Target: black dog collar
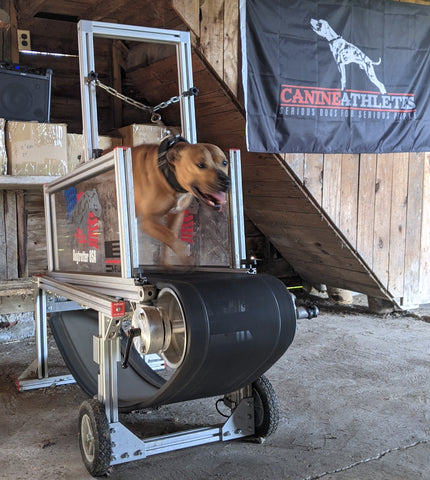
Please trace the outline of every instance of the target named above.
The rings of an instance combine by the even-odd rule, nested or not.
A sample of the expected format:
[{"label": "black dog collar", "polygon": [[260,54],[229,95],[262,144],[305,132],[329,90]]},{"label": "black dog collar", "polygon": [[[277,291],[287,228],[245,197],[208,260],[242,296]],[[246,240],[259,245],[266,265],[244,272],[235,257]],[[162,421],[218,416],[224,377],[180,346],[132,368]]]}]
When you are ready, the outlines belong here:
[{"label": "black dog collar", "polygon": [[158,150],[158,167],[165,177],[170,186],[178,193],[185,193],[187,192],[178,182],[175,175],[174,169],[167,160],[166,155],[167,151],[177,143],[182,142],[190,143],[186,139],[179,135],[175,135],[173,136],[169,136],[163,139],[160,144]]}]

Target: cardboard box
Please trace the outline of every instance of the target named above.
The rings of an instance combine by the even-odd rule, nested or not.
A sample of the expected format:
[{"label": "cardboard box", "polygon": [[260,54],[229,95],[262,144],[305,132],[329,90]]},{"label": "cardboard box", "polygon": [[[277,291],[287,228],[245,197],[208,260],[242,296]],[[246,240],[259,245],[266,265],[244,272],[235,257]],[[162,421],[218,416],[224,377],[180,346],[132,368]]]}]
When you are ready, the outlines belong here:
[{"label": "cardboard box", "polygon": [[0,119],[0,175],[4,175],[7,174],[7,154],[6,149],[5,134],[5,130],[6,120],[1,118]]},{"label": "cardboard box", "polygon": [[64,124],[53,124],[30,122],[26,122],[8,121],[6,127],[6,144],[9,168],[8,170],[11,175],[51,175],[56,176],[68,173],[67,156],[67,126]]},{"label": "cardboard box", "polygon": [[133,124],[119,129],[118,131],[123,140],[123,145],[130,147],[147,144],[159,143],[165,136],[180,133],[180,127],[172,127],[160,126],[152,124]]},{"label": "cardboard box", "polygon": [[[83,153],[83,134],[67,134],[67,146],[68,168],[69,173],[73,171],[79,164],[80,161],[79,158]],[[118,146],[122,146],[122,138],[111,137],[105,136],[99,136],[98,139],[99,149],[106,150],[110,150]]]}]

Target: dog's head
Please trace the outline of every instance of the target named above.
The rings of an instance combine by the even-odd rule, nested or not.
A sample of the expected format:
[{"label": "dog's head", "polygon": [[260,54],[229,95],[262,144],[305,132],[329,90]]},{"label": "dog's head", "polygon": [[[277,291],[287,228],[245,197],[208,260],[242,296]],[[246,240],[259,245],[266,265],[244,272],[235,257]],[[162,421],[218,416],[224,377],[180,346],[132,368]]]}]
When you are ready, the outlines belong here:
[{"label": "dog's head", "polygon": [[327,21],[321,19],[317,20],[315,19],[311,19],[310,21],[313,31],[323,38],[327,38],[330,27]]},{"label": "dog's head", "polygon": [[226,192],[230,185],[230,179],[228,175],[229,164],[227,158],[219,147],[209,144],[192,144],[181,142],[176,144],[167,152],[166,157],[171,167],[174,171],[178,183],[186,190],[191,193],[200,201],[207,206],[218,211],[222,211],[226,202]]}]

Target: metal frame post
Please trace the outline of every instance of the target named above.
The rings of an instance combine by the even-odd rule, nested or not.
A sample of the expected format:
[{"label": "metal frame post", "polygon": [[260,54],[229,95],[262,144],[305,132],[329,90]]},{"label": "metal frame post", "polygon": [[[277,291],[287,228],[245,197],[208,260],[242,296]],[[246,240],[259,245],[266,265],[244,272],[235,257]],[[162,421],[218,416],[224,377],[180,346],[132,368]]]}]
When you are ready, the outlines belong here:
[{"label": "metal frame post", "polygon": [[[16,384],[18,390],[23,391],[65,384],[74,383],[75,381],[72,375],[62,375],[53,377],[49,377],[48,370],[48,345],[47,322],[48,298],[47,291],[39,286],[35,301],[35,309],[34,313],[35,319],[35,330],[36,358],[17,379]],[[72,309],[79,308],[77,305],[73,305]],[[33,378],[35,374],[37,379]]]},{"label": "metal frame post", "polygon": [[47,378],[48,376],[48,352],[47,329],[46,306],[46,291],[39,288],[35,304],[35,338],[36,344],[37,366],[38,379]]},{"label": "metal frame post", "polygon": [[120,353],[119,332],[121,325],[121,321],[117,318],[113,318],[99,312],[99,335],[94,338],[94,360],[99,364],[98,385],[98,400],[104,405],[107,418],[110,423],[118,422],[118,363],[120,360]]},{"label": "metal frame post", "polygon": [[231,241],[233,246],[232,251],[232,264],[233,268],[241,268],[246,267],[246,256],[245,233],[243,209],[242,182],[240,149],[231,149],[229,152],[230,163],[231,191],[230,214],[232,231],[231,234]]},{"label": "metal frame post", "polygon": [[[178,64],[178,80],[179,94],[193,86],[191,55],[191,44],[189,32],[142,27],[81,20],[78,24],[78,35],[80,66],[80,80],[84,145],[84,163],[94,157],[94,152],[98,147],[98,130],[96,86],[90,77],[90,72],[96,72],[94,52],[94,38],[98,37],[132,41],[142,41],[172,45],[176,45]],[[182,134],[191,143],[196,143],[197,139],[195,122],[194,99],[191,95],[180,99]]]}]

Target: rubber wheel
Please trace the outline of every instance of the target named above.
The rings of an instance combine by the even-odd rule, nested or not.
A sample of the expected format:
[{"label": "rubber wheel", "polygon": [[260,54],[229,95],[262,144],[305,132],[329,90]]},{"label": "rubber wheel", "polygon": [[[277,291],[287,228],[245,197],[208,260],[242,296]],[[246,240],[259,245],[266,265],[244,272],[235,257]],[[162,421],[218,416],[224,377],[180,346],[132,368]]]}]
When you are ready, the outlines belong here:
[{"label": "rubber wheel", "polygon": [[268,379],[263,375],[252,383],[252,393],[254,401],[255,433],[254,438],[267,438],[276,431],[279,421],[279,408],[277,398],[273,387]]},{"label": "rubber wheel", "polygon": [[83,461],[89,473],[95,477],[102,476],[106,474],[110,465],[112,453],[112,447],[109,428],[109,424],[106,417],[104,406],[96,399],[91,399],[83,402],[79,411],[79,443]]}]

